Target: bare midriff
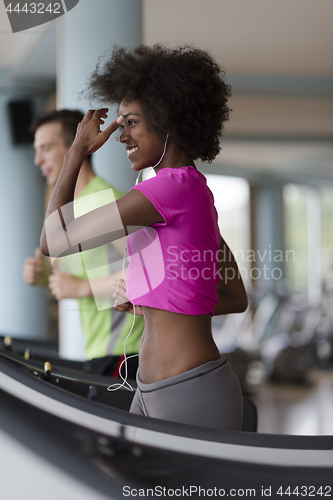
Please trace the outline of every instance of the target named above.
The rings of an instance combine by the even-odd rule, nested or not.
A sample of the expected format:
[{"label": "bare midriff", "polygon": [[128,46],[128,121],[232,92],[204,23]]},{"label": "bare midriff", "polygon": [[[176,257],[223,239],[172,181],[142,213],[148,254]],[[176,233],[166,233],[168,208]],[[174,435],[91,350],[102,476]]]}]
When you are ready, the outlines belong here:
[{"label": "bare midriff", "polygon": [[220,354],[212,336],[211,323],[211,315],[185,315],[148,307],[143,307],[145,323],[145,330],[141,340],[139,359],[139,373],[141,381],[147,384],[173,377],[207,362],[218,359]]}]

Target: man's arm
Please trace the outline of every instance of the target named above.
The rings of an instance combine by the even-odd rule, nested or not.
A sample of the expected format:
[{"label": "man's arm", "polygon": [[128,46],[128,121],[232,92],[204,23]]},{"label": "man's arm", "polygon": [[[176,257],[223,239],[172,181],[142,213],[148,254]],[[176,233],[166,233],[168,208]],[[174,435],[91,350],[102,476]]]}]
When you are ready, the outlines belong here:
[{"label": "man's arm", "polygon": [[248,304],[248,299],[240,272],[234,257],[230,249],[221,236],[220,250],[219,254],[224,256],[223,261],[219,263],[219,273],[221,277],[220,281],[217,286],[218,296],[218,303],[215,308],[214,315],[220,315],[232,313],[240,313],[246,311]]},{"label": "man's arm", "polygon": [[[111,244],[111,252],[117,261],[117,269],[110,275],[94,279],[85,279],[79,278],[69,272],[53,272],[49,278],[49,287],[51,292],[58,300],[66,298],[80,298],[87,297],[112,298],[116,290],[116,286],[112,285],[112,281],[126,278],[127,274],[127,264],[123,260],[124,270],[122,265],[119,270],[119,259],[125,259],[125,251],[127,243],[127,237],[118,240]],[[113,264],[112,260],[109,264]]]},{"label": "man's arm", "polygon": [[112,280],[122,279],[123,273],[121,270],[109,276],[96,279],[82,279],[67,273],[60,272],[55,270],[49,278],[49,287],[52,294],[57,300],[68,298],[80,298],[94,296],[104,298],[112,298],[116,290],[116,286],[111,283]]}]

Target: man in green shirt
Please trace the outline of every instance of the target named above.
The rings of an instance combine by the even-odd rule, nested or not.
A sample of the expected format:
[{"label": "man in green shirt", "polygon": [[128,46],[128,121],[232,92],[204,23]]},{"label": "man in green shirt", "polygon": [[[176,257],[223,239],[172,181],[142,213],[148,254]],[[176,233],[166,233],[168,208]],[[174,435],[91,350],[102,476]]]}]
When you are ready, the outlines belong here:
[{"label": "man in green shirt", "polygon": [[[85,352],[88,370],[116,375],[124,353],[124,341],[130,330],[133,322],[133,315],[120,312],[111,307],[111,298],[115,290],[110,281],[123,278],[122,264],[124,241],[117,242],[60,259],[60,265],[64,272],[51,268],[44,259],[39,249],[35,249],[35,256],[26,258],[23,270],[23,278],[27,284],[41,286],[48,289],[56,299],[77,298],[82,329],[85,339]],[[35,162],[40,168],[50,188],[55,185],[61,170],[65,156],[74,139],[78,123],[82,120],[84,115],[80,111],[62,110],[48,113],[40,117],[32,124],[31,129],[35,134],[34,146],[36,151]],[[122,196],[121,192],[96,175],[93,169],[90,156],[83,163],[76,185],[74,207],[75,215],[79,216]],[[137,316],[132,331],[126,342],[126,354],[130,355],[138,353],[140,341],[144,326],[143,317]],[[137,357],[129,359],[129,377],[135,376]]]}]

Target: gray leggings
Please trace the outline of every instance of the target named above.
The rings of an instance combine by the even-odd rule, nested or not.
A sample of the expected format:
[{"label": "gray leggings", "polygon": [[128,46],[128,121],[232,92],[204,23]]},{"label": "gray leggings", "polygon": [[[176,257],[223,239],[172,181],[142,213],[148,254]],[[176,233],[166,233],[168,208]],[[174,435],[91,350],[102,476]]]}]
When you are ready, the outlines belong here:
[{"label": "gray leggings", "polygon": [[211,361],[176,376],[150,384],[142,384],[137,371],[137,389],[130,409],[130,413],[199,426],[217,430],[240,430],[242,425],[242,394],[240,384],[237,377],[232,370],[229,362],[222,354],[219,359]]}]

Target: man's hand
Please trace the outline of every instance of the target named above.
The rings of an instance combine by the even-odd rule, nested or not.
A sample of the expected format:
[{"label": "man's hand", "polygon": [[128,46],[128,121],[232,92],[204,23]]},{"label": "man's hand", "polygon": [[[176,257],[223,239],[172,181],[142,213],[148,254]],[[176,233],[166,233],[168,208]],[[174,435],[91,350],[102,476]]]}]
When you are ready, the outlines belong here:
[{"label": "man's hand", "polygon": [[63,273],[56,270],[49,276],[49,288],[53,296],[58,300],[66,298],[81,298],[85,296],[91,295],[91,290],[90,285],[88,280],[83,280],[72,275],[67,273]]},{"label": "man's hand", "polygon": [[[121,312],[126,312],[134,315],[134,307],[132,303],[128,301],[126,294],[126,282],[122,279],[117,280],[111,280],[111,283],[116,286],[116,290],[113,296],[116,300],[115,301],[115,309]],[[141,306],[135,306],[135,314],[138,316],[143,316],[143,312]]]},{"label": "man's hand", "polygon": [[48,280],[50,273],[48,269],[47,265],[39,248],[36,248],[34,257],[29,257],[25,259],[23,270],[23,278],[24,282],[30,285],[40,286],[48,288]]}]

